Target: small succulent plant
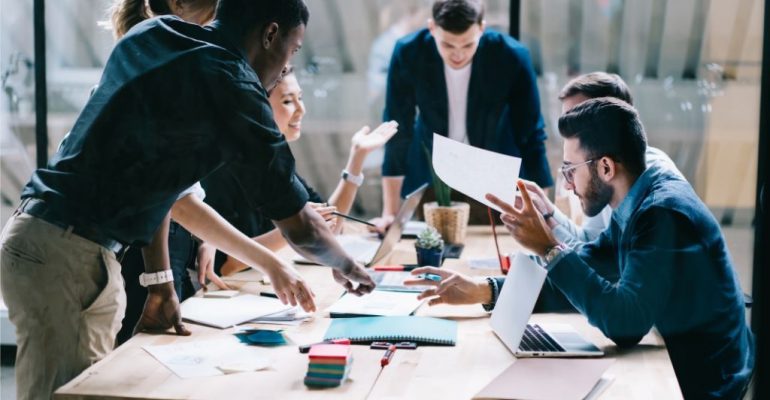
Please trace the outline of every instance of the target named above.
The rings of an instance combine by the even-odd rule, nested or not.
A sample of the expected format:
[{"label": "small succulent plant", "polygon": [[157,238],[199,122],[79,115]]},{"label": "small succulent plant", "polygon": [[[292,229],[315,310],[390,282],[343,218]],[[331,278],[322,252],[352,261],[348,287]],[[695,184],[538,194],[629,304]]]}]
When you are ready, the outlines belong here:
[{"label": "small succulent plant", "polygon": [[417,247],[428,249],[442,249],[444,244],[441,236],[437,230],[433,226],[428,226],[418,234],[417,239],[415,245]]}]

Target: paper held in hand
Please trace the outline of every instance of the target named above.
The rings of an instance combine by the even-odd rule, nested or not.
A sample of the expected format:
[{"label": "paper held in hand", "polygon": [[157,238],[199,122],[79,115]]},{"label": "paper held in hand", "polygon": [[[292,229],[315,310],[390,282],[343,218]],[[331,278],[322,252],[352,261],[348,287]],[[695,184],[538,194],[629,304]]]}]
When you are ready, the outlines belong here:
[{"label": "paper held in hand", "polygon": [[490,193],[510,204],[514,204],[521,163],[521,158],[509,156],[478,148],[452,140],[434,133],[433,138],[433,151],[432,160],[434,169],[439,178],[452,188],[496,210],[503,211],[485,199],[485,194]]}]

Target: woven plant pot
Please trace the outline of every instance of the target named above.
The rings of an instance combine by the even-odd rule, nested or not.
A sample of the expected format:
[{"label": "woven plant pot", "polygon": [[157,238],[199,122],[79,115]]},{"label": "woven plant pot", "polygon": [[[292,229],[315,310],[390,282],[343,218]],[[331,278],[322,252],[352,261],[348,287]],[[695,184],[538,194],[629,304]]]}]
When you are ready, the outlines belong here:
[{"label": "woven plant pot", "polygon": [[470,211],[470,207],[468,203],[460,202],[452,202],[450,207],[439,207],[436,201],[423,204],[423,210],[425,218],[427,224],[434,227],[441,235],[446,243],[459,244],[463,244],[467,233]]}]

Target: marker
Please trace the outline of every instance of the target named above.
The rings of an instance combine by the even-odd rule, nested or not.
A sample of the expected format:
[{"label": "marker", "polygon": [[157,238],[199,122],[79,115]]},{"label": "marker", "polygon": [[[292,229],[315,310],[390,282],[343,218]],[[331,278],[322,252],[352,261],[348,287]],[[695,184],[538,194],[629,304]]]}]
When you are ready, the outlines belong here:
[{"label": "marker", "polygon": [[392,344],[388,347],[388,348],[383,356],[380,361],[381,367],[384,367],[383,368],[389,364],[396,350],[396,345]]},{"label": "marker", "polygon": [[372,268],[376,271],[410,271],[420,266],[416,264],[408,264],[406,265],[377,265]]},{"label": "marker", "polygon": [[428,273],[424,274],[418,275],[418,278],[421,279],[430,280],[435,282],[439,282],[442,280],[441,276],[435,274]]},{"label": "marker", "polygon": [[259,295],[263,297],[268,297],[278,299],[278,295],[274,293],[270,292],[260,292]]},{"label": "marker", "polygon": [[332,214],[361,223],[372,227],[376,227],[376,225],[372,223],[352,216],[340,213],[336,211],[333,211]]},{"label": "marker", "polygon": [[321,342],[299,346],[299,352],[304,354],[309,352],[311,347],[315,345],[322,344],[333,344],[350,345],[351,342],[350,339],[344,338],[327,340]]}]

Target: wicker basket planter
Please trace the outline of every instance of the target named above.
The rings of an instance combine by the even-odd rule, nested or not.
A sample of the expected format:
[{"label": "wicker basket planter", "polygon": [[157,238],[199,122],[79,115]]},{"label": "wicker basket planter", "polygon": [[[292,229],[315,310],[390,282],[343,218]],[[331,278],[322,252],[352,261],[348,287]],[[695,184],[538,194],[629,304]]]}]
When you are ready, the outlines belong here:
[{"label": "wicker basket planter", "polygon": [[468,203],[458,202],[452,202],[450,207],[441,207],[435,202],[432,202],[423,204],[423,210],[425,218],[427,224],[434,227],[439,232],[446,243],[457,244],[463,244],[466,236],[469,219],[470,207]]}]

